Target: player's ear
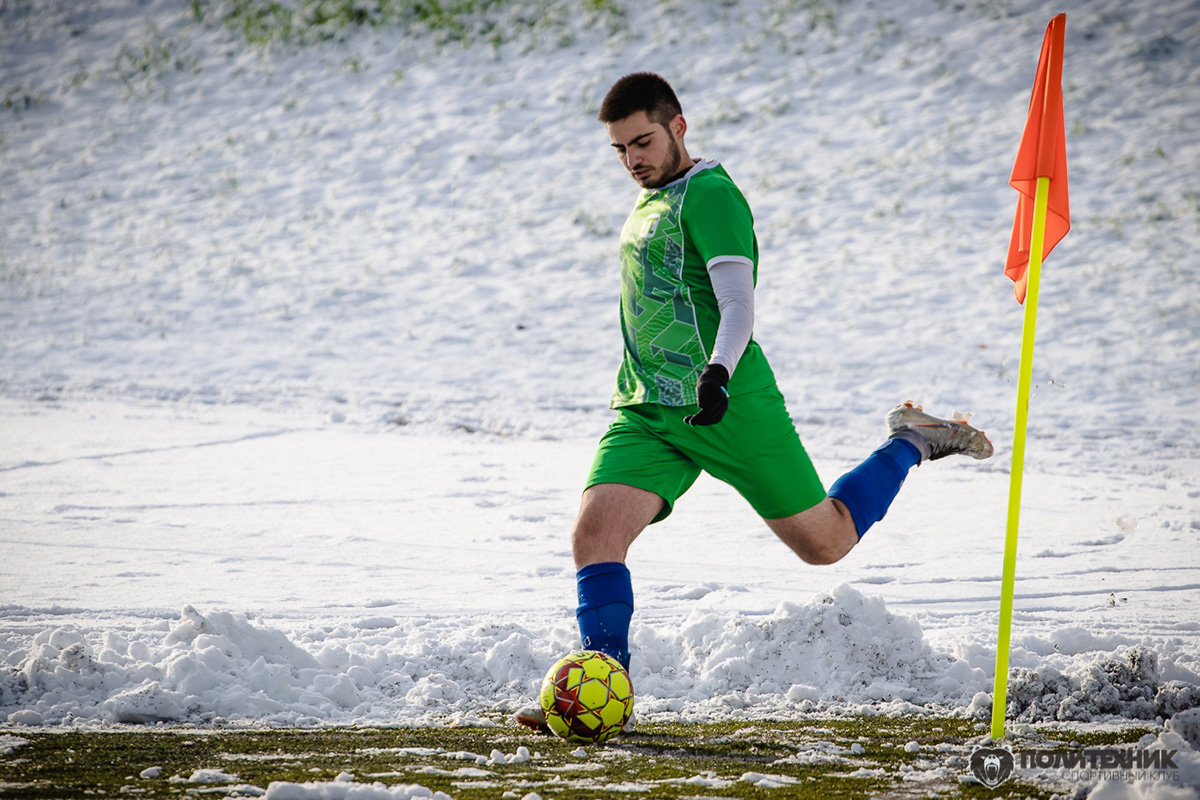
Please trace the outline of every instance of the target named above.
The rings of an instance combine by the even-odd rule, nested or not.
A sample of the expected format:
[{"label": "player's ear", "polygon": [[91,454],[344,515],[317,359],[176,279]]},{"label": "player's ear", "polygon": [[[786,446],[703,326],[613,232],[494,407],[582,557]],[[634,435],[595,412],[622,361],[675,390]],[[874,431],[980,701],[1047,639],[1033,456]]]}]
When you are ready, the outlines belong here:
[{"label": "player's ear", "polygon": [[686,120],[681,113],[673,118],[669,124],[669,128],[676,139],[682,139],[686,133],[687,127]]}]

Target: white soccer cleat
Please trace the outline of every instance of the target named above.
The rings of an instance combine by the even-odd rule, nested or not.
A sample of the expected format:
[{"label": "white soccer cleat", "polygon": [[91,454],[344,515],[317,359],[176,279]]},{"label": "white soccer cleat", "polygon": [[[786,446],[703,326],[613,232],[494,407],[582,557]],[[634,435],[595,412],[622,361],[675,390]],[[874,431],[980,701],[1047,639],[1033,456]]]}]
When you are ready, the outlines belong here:
[{"label": "white soccer cleat", "polygon": [[887,415],[886,420],[890,432],[894,435],[902,431],[913,431],[928,445],[928,452],[922,452],[923,459],[934,460],[959,453],[980,460],[993,456],[993,446],[983,432],[969,425],[968,421],[969,415],[955,413],[951,420],[937,418],[924,412],[921,406],[908,401],[892,409]]},{"label": "white soccer cleat", "polygon": [[546,719],[546,714],[539,703],[532,703],[519,709],[514,715],[513,719],[517,724],[539,733],[551,734]]},{"label": "white soccer cleat", "polygon": [[[546,721],[546,714],[539,703],[532,703],[521,708],[514,714],[513,719],[518,725],[528,728],[538,733],[553,734]],[[620,732],[628,734],[635,732],[635,713],[631,712],[629,717]]]}]

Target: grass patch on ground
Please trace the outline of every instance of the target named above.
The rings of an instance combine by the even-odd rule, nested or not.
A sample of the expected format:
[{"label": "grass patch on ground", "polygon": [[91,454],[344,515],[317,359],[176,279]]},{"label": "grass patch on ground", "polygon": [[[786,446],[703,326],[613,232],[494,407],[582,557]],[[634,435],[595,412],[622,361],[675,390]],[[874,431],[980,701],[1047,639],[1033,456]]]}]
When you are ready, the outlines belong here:
[{"label": "grass patch on ground", "polygon": [[432,35],[437,42],[484,42],[498,45],[520,32],[532,35],[571,40],[571,20],[582,17],[589,28],[605,28],[611,32],[620,27],[625,12],[612,0],[438,0],[229,0],[190,0],[191,13],[198,22],[216,21],[237,32],[249,43],[260,45],[273,44],[302,45],[335,38],[357,29],[389,27]]},{"label": "grass patch on ground", "polygon": [[[259,795],[275,782],[299,784],[351,779],[363,784],[416,784],[459,798],[521,798],[532,792],[544,799],[642,796],[655,798],[712,797],[864,798],[875,797],[1051,797],[1049,790],[1014,779],[994,789],[958,780],[967,774],[970,749],[986,735],[986,726],[975,721],[940,717],[844,717],[795,721],[731,721],[712,724],[646,724],[601,746],[583,747],[513,727],[271,729],[118,729],[99,731],[0,730],[0,796],[16,798],[77,798],[102,794],[151,798]],[[1135,743],[1149,728],[1070,732],[1055,729],[1023,733],[1015,747],[1089,747]]]}]

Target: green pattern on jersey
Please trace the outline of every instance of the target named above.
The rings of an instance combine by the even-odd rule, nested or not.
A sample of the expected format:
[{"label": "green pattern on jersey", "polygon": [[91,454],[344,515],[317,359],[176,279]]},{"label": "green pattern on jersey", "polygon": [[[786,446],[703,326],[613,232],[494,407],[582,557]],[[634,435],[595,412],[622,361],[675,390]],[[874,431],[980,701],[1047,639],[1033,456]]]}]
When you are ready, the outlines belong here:
[{"label": "green pattern on jersey", "polygon": [[[720,318],[706,264],[716,256],[740,257],[757,266],[758,250],[749,206],[722,166],[712,161],[698,164],[685,178],[658,190],[643,190],[623,228],[619,242],[622,279],[621,322],[625,354],[611,405],[615,408],[643,403],[684,406],[696,404],[696,381],[711,352]],[[730,395],[775,384],[773,375],[757,344],[751,340],[737,367],[729,388]]]}]

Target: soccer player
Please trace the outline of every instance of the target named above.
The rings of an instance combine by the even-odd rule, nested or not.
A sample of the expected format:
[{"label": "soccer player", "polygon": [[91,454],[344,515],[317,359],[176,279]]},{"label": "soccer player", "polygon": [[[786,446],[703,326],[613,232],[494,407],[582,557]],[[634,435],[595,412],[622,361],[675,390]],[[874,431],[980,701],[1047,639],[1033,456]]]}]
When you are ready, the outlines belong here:
[{"label": "soccer player", "polygon": [[[619,161],[642,190],[621,232],[619,247],[622,286],[620,306],[624,353],[612,401],[617,417],[602,437],[586,483],[572,537],[579,601],[577,615],[583,647],[608,653],[629,668],[628,633],[634,606],[630,573],[624,564],[629,547],[646,526],[663,519],[703,470],[733,486],[747,500],[775,534],[808,564],[830,564],[844,557],[886,512],[912,467],[956,453],[985,460],[994,450],[985,435],[962,420],[942,420],[908,402],[895,407],[885,417],[891,436],[826,492],[800,441],[765,355],[752,335],[759,251],[751,211],[741,192],[718,160],[691,158],[684,141],[688,126],[677,98],[667,81],[653,73],[632,73],[615,82],[598,111]],[[519,711],[516,721],[534,728],[545,722],[539,706]]]}]

